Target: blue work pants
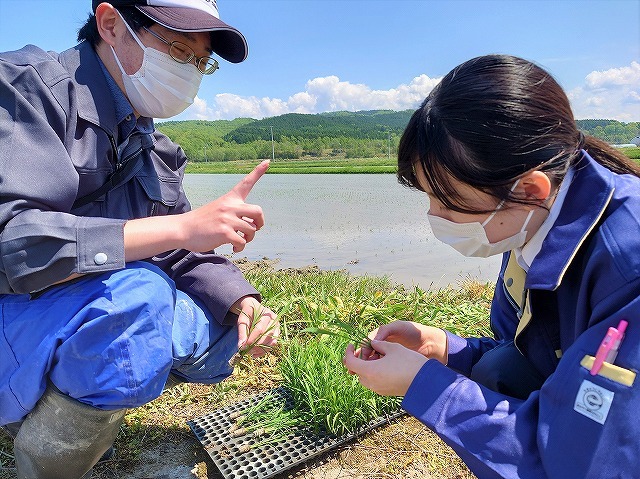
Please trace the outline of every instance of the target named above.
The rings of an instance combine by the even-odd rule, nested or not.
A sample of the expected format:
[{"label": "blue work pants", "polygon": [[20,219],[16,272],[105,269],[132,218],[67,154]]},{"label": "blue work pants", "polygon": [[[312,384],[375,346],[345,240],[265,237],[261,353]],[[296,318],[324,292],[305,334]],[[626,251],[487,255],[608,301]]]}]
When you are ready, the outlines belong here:
[{"label": "blue work pants", "polygon": [[141,406],[159,397],[171,371],[185,381],[211,384],[220,382],[234,372],[228,361],[237,350],[237,326],[221,326],[200,303],[175,287],[174,282],[155,266],[142,262],[130,263],[126,269],[82,277],[75,281],[55,286],[38,295],[0,295],[0,425],[21,420],[32,410],[50,381],[63,393],[84,403],[100,409],[111,410]]}]

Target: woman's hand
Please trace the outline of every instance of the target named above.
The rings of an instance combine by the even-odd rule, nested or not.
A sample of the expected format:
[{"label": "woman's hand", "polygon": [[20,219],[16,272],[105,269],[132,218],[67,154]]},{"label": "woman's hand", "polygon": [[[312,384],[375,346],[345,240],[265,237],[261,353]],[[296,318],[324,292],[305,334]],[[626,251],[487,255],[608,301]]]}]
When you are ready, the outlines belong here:
[{"label": "woman's hand", "polygon": [[378,359],[359,359],[353,345],[348,344],[343,361],[346,368],[353,374],[358,375],[360,383],[365,387],[381,395],[388,396],[404,396],[415,377],[428,359],[423,355],[400,344],[384,341],[372,340],[372,346],[378,354]]},{"label": "woman's hand", "polygon": [[237,301],[231,308],[232,312],[238,314],[238,346],[241,351],[250,348],[247,352],[254,357],[258,357],[262,356],[272,349],[275,345],[280,334],[280,328],[277,316],[274,312],[260,304],[258,300],[251,296],[247,296]]},{"label": "woman's hand", "polygon": [[[397,343],[428,358],[436,359],[443,364],[447,364],[447,341],[445,332],[441,329],[408,321],[397,321],[383,325],[369,334],[370,339]],[[379,359],[381,351],[373,350],[364,346],[358,352],[363,359]]]}]

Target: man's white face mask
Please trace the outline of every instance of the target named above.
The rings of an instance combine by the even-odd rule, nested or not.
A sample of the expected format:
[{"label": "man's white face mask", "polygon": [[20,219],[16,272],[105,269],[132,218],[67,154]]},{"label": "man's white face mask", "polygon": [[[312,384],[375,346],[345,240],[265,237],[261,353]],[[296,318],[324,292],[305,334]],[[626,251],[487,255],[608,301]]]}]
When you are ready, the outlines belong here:
[{"label": "man's white face mask", "polygon": [[170,55],[144,45],[118,12],[128,30],[144,52],[143,62],[140,68],[136,73],[129,75],[125,72],[115,52],[111,46],[117,65],[121,71],[127,97],[135,110],[142,116],[154,118],[168,118],[179,114],[192,104],[200,86],[203,76],[196,66],[190,63],[184,64],[177,62]]},{"label": "man's white face mask", "polygon": [[[456,223],[434,215],[427,215],[433,232],[437,239],[451,246],[465,256],[472,257],[487,257],[503,253],[521,247],[525,244],[527,233],[526,228],[532,216],[534,211],[530,211],[520,231],[516,234],[495,243],[490,243],[484,228],[501,208],[505,201],[501,201],[496,208],[484,222]],[[515,189],[519,180],[512,185],[511,192]]]}]

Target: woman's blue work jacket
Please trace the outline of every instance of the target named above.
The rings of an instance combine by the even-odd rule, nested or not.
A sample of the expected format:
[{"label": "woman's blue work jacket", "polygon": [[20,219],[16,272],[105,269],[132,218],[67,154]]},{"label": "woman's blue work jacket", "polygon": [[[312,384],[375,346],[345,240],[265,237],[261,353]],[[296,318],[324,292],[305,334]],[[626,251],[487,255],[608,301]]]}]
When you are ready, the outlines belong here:
[{"label": "woman's blue work jacket", "polygon": [[[559,215],[524,279],[524,301],[508,291],[514,280],[508,267],[510,253],[505,253],[491,309],[491,326],[496,338],[464,339],[448,332],[449,347],[448,366],[430,359],[417,375],[403,401],[405,409],[439,434],[460,456],[479,478],[637,478],[640,470],[640,379],[637,375],[640,364],[640,178],[630,175],[618,175],[601,166],[585,153],[578,166]],[[485,352],[504,342],[514,340],[518,348],[546,380],[540,389],[522,401],[493,391],[467,378],[472,367]],[[596,375],[590,373],[596,352],[609,327],[617,327],[621,320],[629,321],[626,334],[613,365],[605,363]]]}]

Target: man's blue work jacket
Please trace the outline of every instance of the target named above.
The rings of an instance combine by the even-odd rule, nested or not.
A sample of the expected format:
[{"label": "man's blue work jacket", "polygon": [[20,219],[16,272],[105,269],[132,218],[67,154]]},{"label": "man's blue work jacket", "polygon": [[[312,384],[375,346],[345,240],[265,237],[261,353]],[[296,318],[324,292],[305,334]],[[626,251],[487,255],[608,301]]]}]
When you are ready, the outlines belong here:
[{"label": "man's blue work jacket", "polygon": [[[30,44],[17,52],[0,53],[0,294],[21,294],[37,292],[76,273],[97,273],[125,268],[124,225],[128,219],[183,213],[191,208],[183,190],[182,181],[187,159],[182,149],[157,130],[153,135],[154,149],[144,156],[144,165],[130,181],[87,205],[74,208],[74,202],[102,186],[120,161],[117,147],[123,140],[119,135],[114,97],[95,51],[89,43],[84,42],[59,54],[44,51]],[[229,309],[240,297],[259,294],[228,259],[214,254],[199,254],[177,249],[148,259],[169,275],[179,289],[200,300],[220,323],[235,321],[235,316],[228,315]]]}]

